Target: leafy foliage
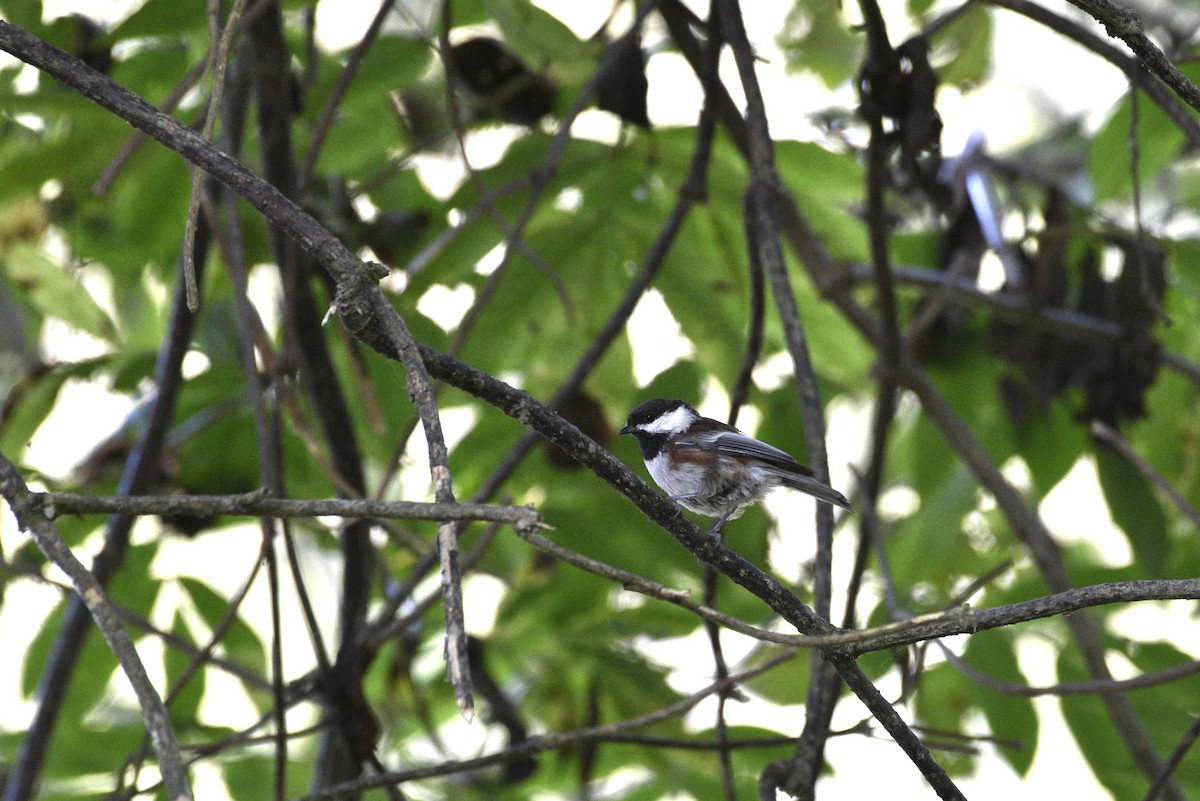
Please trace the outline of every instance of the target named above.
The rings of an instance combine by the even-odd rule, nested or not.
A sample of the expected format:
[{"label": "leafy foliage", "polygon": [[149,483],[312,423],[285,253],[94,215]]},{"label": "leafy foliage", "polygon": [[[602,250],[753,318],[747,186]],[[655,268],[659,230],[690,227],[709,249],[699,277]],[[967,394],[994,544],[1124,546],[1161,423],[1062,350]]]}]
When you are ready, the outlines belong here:
[{"label": "leafy foliage", "polygon": [[[1102,499],[1134,558],[1123,566],[1084,544],[1063,549],[1072,584],[1198,575],[1196,525],[1128,458],[1091,439],[1090,422],[1105,421],[1193,506],[1200,504],[1200,250],[1192,208],[1198,185],[1186,130],[1143,94],[1120,100],[1090,140],[1051,134],[1027,147],[1053,153],[1054,169],[1031,170],[999,153],[980,168],[1004,205],[1016,273],[994,292],[973,286],[987,247],[963,177],[926,136],[905,140],[923,100],[887,98],[877,72],[868,88],[890,122],[886,230],[871,231],[866,208],[865,124],[843,108],[826,109],[824,137],[774,143],[776,170],[837,276],[820,276],[802,252],[786,264],[825,409],[865,408],[893,368],[845,307],[878,308],[877,288],[866,285],[873,233],[887,237],[905,343],[990,463],[1007,468],[1031,509],[1047,498],[1080,459],[1094,459]],[[388,296],[418,340],[546,400],[553,397],[613,318],[679,201],[696,149],[697,125],[649,128],[634,103],[616,138],[563,136],[557,126],[585,92],[619,25],[587,39],[532,0],[454,2],[448,41],[458,44],[489,22],[487,52],[514,80],[473,84],[444,70],[437,31],[397,33],[393,18],[366,51],[325,133],[317,125],[350,55],[307,46],[309,1],[281,4],[296,88],[289,100],[295,167],[324,134],[302,205],[355,251],[389,264]],[[132,134],[126,123],[48,78],[3,65],[0,84],[0,452],[49,489],[111,495],[142,445],[166,346],[181,330],[171,308],[192,181],[179,156],[154,143],[113,162]],[[476,680],[483,720],[466,726],[444,677],[442,608],[417,569],[435,541],[435,524],[413,521],[372,539],[368,624],[400,587],[429,606],[399,605],[407,624],[351,665],[364,712],[332,693],[285,579],[284,674],[298,718],[317,727],[288,746],[285,793],[300,796],[313,782],[359,775],[368,758],[322,775],[316,739],[356,741],[386,769],[407,770],[644,715],[674,703],[716,675],[698,617],[547,556],[505,530],[463,529],[462,554],[482,543],[467,609],[486,666]],[[201,301],[167,435],[138,493],[241,494],[265,483],[264,462],[278,458],[288,496],[314,499],[347,493],[338,460],[352,437],[371,493],[417,501],[433,497],[402,368],[326,326],[331,373],[317,376],[282,319],[311,332],[321,320],[293,319],[295,299],[281,292],[268,224],[246,206],[210,195]],[[258,532],[241,521],[217,516],[140,522],[107,590],[164,653],[152,669],[174,693],[170,723],[187,743],[223,742],[204,757],[234,798],[269,798],[279,766],[274,751],[230,737],[272,714],[272,631],[264,570],[236,609],[229,604],[256,555]],[[970,603],[987,608],[1046,595],[1054,587],[942,422],[905,390],[887,436],[878,531],[888,570],[871,553],[856,622],[941,611],[974,579],[1010,562]],[[708,159],[704,201],[688,212],[652,283],[690,347],[643,387],[632,366],[663,347],[654,337],[633,341],[625,324],[561,412],[626,462],[639,463],[635,446],[614,437],[629,408],[645,397],[716,398],[733,387],[752,329],[752,273],[742,204],[752,173],[731,120],[722,118]],[[478,398],[440,388],[456,495],[535,504],[561,547],[703,598],[702,567],[621,496],[541,444],[506,470],[523,428]],[[582,737],[478,771],[419,779],[421,798],[577,797],[586,783],[630,798],[723,796],[711,708],[638,728],[642,743]],[[929,648],[921,661],[900,650],[860,658],[872,680],[903,678],[911,720],[964,747],[935,753],[952,776],[970,775],[983,758],[970,739],[989,735],[1006,743],[993,751],[1020,777],[1028,776],[1043,728],[1031,699],[1008,695]],[[152,103],[164,103],[209,47],[205,3],[150,0],[106,31],[79,17],[45,20],[36,0],[0,0],[2,17],[97,66]],[[130,781],[145,791],[143,729],[102,640],[89,631],[64,699],[43,773],[42,798],[98,797]],[[730,726],[732,777],[739,798],[754,796],[763,767],[795,751],[777,738],[804,726],[792,710],[816,679],[808,658],[795,658],[744,683],[766,711],[755,724]],[[844,11],[824,0],[796,0],[779,37],[789,70],[853,89],[870,47]],[[1117,797],[1141,797],[1150,779],[1108,706],[1091,694],[1062,699],[1070,730],[1100,783]],[[339,645],[343,531],[321,520],[295,524],[290,531],[329,660],[350,671]],[[1091,680],[1067,624],[1053,620],[973,636],[956,649],[970,668],[1001,682],[1028,683],[1021,647],[1035,636],[1060,643],[1059,681]],[[941,81],[967,91],[1006,65],[993,48],[996,9],[974,4],[929,35],[929,61]],[[93,448],[71,476],[45,471],[32,448],[81,385],[105,388],[134,407],[126,421],[83,418],[73,436]],[[811,564],[780,564],[783,540],[813,537],[809,518],[752,511],[726,530],[727,544],[757,566],[805,579],[791,589],[811,603]],[[1151,747],[1165,758],[1191,724],[1199,680],[1192,676],[1130,695]],[[794,376],[762,372],[750,396],[761,438],[803,456],[806,442]],[[252,88],[254,44],[233,50],[226,100],[249,114],[221,114],[246,163],[265,173]],[[1134,638],[1107,613],[1090,612],[1102,626],[1104,648],[1146,673],[1196,658],[1172,633]],[[55,653],[65,601],[40,622],[6,696],[30,700]],[[21,536],[3,527],[0,583],[58,581]],[[647,27],[635,56],[618,60],[624,91],[687,48]],[[714,606],[754,626],[780,623],[758,597],[722,582]],[[253,343],[279,452],[266,454],[243,349]],[[792,361],[769,286],[758,365]],[[59,519],[62,536],[82,554],[113,535],[101,517]],[[212,87],[206,75],[171,113],[193,126],[203,118]],[[340,438],[319,413],[332,392],[344,395],[350,416]],[[848,436],[831,440],[833,470],[868,465]],[[729,657],[734,671],[766,663],[781,647],[763,642]],[[553,90],[546,108],[510,105],[522,81]],[[1200,762],[1185,760],[1174,777],[1184,794],[1200,794]],[[912,1],[904,12],[916,28],[932,26],[934,3]],[[255,323],[238,303],[239,264],[249,271]],[[324,308],[333,290],[314,268],[307,284]],[[2,735],[0,762],[16,761],[20,737]],[[65,327],[83,347],[77,356],[51,342]],[[838,530],[839,545],[862,535],[862,514]],[[916,502],[899,512],[886,501],[907,490]],[[444,104],[449,87],[459,92],[457,121]],[[460,136],[475,168],[461,176]],[[213,633],[212,658],[190,667]],[[488,579],[501,589],[472,607]],[[688,656],[655,663],[664,648]]]}]

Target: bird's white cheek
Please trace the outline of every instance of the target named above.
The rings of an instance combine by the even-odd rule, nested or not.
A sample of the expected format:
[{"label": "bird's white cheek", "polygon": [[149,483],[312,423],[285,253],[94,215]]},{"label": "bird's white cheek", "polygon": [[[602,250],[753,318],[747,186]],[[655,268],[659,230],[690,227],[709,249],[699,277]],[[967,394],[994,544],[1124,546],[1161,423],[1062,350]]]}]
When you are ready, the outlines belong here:
[{"label": "bird's white cheek", "polygon": [[674,434],[687,429],[696,418],[695,413],[685,407],[679,407],[649,423],[639,428],[653,434]]}]

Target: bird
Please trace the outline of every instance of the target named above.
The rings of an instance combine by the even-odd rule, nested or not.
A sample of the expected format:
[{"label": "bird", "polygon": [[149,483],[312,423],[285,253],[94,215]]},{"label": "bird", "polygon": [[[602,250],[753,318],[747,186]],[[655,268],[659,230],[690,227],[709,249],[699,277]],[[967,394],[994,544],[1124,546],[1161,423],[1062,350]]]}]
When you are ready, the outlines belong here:
[{"label": "bird", "polygon": [[738,518],[747,506],[757,503],[778,486],[788,487],[813,496],[819,501],[853,511],[851,504],[842,494],[815,477],[812,471],[785,452],[758,440],[725,423],[703,416],[684,400],[655,398],[642,402],[629,413],[626,424],[618,433],[631,435],[637,440],[645,464],[654,481],[675,501],[690,511],[718,519],[708,533],[716,537],[727,520]]}]

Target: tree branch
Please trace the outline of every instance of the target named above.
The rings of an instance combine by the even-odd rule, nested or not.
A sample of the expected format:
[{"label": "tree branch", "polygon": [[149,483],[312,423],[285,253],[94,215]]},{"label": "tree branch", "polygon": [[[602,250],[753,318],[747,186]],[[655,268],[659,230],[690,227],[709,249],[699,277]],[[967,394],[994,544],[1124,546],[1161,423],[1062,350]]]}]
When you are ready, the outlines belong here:
[{"label": "tree branch", "polygon": [[319,801],[342,798],[345,794],[358,792],[391,783],[397,783],[471,772],[487,767],[507,763],[539,752],[560,749],[571,744],[610,737],[681,715],[694,707],[707,697],[768,671],[793,658],[794,654],[782,654],[755,667],[732,675],[726,679],[716,681],[701,690],[653,712],[622,721],[586,727],[567,732],[532,736],[505,750],[473,759],[457,760],[400,771],[390,772],[345,783],[302,797],[296,801]]},{"label": "tree branch", "polygon": [[[167,331],[156,359],[153,372],[154,396],[147,411],[132,452],[124,467],[118,486],[118,493],[129,494],[145,491],[159,477],[163,449],[182,384],[181,370],[183,359],[190,347],[195,318],[187,307],[183,283],[181,254],[179,259],[177,282],[172,294]],[[35,716],[24,737],[4,788],[3,801],[24,801],[32,796],[88,629],[88,612],[79,596],[69,597],[48,661],[39,678],[37,696],[40,700]],[[126,516],[113,516],[106,522],[103,546],[92,562],[92,573],[101,586],[106,586],[123,563],[134,518]],[[205,225],[198,230],[195,242],[199,279],[209,243],[209,228]],[[0,38],[8,29],[17,30],[0,21]]]},{"label": "tree branch", "polygon": [[1121,602],[1173,599],[1200,599],[1200,579],[1177,580],[1147,580],[1111,583],[1075,588],[1030,600],[986,610],[976,610],[964,607],[931,616],[919,616],[912,619],[846,635],[848,640],[861,636],[870,641],[869,649],[853,642],[844,649],[853,655],[895,647],[953,634],[971,633],[1057,615],[1064,615],[1089,607]]},{"label": "tree branch", "polygon": [[1077,23],[1029,0],[986,0],[989,4],[1021,14],[1048,27],[1065,37],[1071,39],[1114,65],[1132,80],[1184,133],[1192,147],[1200,147],[1200,125],[1185,106],[1158,80],[1145,70],[1136,68],[1139,62],[1121,50]]},{"label": "tree branch", "polygon": [[1175,771],[1193,745],[1200,736],[1200,716],[1189,727],[1172,753],[1165,764],[1162,772],[1154,781],[1142,801],[1154,801],[1161,793]]},{"label": "tree branch", "polygon": [[[747,224],[772,290],[793,367],[810,465],[817,478],[829,482],[828,457],[825,440],[824,411],[803,325],[787,271],[775,206],[776,187],[783,185],[774,164],[774,144],[770,136],[765,105],[755,70],[755,59],[736,0],[718,0],[721,27],[733,53],[746,99],[745,127],[747,131],[751,179],[747,194]],[[796,755],[784,788],[803,797],[810,797],[823,761],[824,746],[837,695],[836,679],[819,652],[813,653],[804,728],[798,741]],[[832,591],[832,543],[834,523],[833,509],[829,504],[816,503],[816,545],[813,574],[814,611],[825,620],[830,619]],[[941,779],[930,781],[937,786]]]},{"label": "tree branch", "polygon": [[1110,36],[1121,40],[1136,54],[1145,69],[1157,76],[1193,109],[1200,111],[1200,89],[1179,70],[1145,34],[1135,11],[1119,7],[1106,0],[1068,0],[1073,5],[1089,14],[1103,25]]},{"label": "tree branch", "polygon": [[[892,265],[895,282],[913,286],[935,288],[943,291],[956,302],[966,305],[978,305],[986,307],[997,319],[1025,326],[1032,325],[1070,340],[1086,342],[1113,342],[1125,336],[1125,328],[1118,322],[1081,313],[1073,310],[1047,306],[1031,308],[1026,299],[1012,292],[981,290],[975,281],[948,272],[906,265]],[[1194,383],[1200,384],[1200,366],[1174,353],[1164,352],[1163,363]],[[848,284],[857,284],[872,280],[874,274],[872,265],[854,264],[847,266],[843,280]]]},{"label": "tree branch", "polygon": [[986,673],[955,654],[943,645],[942,650],[947,661],[974,681],[998,693],[1022,697],[1061,696],[1105,693],[1148,688],[1176,681],[1200,672],[1200,661],[1193,661],[1127,679],[1091,680],[1065,682],[1044,686],[1029,686],[1016,682],[999,679]]},{"label": "tree branch", "polygon": [[1160,489],[1192,524],[1196,529],[1200,531],[1200,511],[1188,501],[1188,499],[1142,456],[1132,446],[1117,430],[1099,420],[1094,420],[1091,426],[1091,432],[1094,438],[1110,447],[1134,466],[1151,484]]},{"label": "tree branch", "polygon": [[970,634],[1060,615],[1095,606],[1156,600],[1200,599],[1200,579],[1131,581],[1093,585],[989,609],[976,609],[963,605],[941,612],[923,615],[866,629],[849,630],[839,629],[827,634],[793,635],[756,627],[690,599],[685,591],[664,586],[638,575],[589,558],[556,543],[530,529],[516,527],[516,534],[536,548],[572,565],[619,584],[625,589],[671,603],[740,634],[777,645],[802,648],[829,648],[854,656],[886,650],[953,635]]},{"label": "tree branch", "polygon": [[[493,405],[522,424],[530,426],[594,472],[633,503],[701,561],[716,566],[720,571],[755,595],[803,633],[829,633],[833,628],[777,581],[679,515],[677,506],[644,482],[623,463],[524,392],[431,349],[422,347],[429,373]],[[961,799],[961,795],[928,751],[850,657],[832,652],[828,658],[840,675],[943,797]],[[381,352],[387,356],[386,343],[352,318],[347,324],[374,347],[385,348]]]},{"label": "tree branch", "polygon": [[[1035,561],[1053,590],[1064,591],[1071,587],[1062,560],[1052,539],[1037,516],[1025,507],[1020,495],[1004,478],[973,435],[922,369],[909,358],[901,368],[900,382],[915,393],[946,441],[961,455],[981,484],[995,495],[1002,511],[1010,521],[1014,531],[1035,556]],[[841,310],[846,317],[871,344],[880,349],[884,336],[877,320],[858,304],[846,291],[844,272],[823,246],[785,186],[775,186],[784,235],[809,272],[814,282]],[[1126,699],[1118,694],[1110,694],[1103,697],[1115,726],[1143,771],[1149,776],[1162,775],[1162,762],[1150,744],[1144,728]],[[1090,671],[1096,679],[1110,678],[1094,622],[1085,615],[1068,617],[1068,624]],[[730,99],[718,104],[722,120],[749,161],[746,128]],[[679,44],[694,70],[698,68],[692,48]],[[1176,784],[1168,788],[1172,801],[1182,799]],[[672,34],[691,38],[690,31],[672,29]]]},{"label": "tree branch", "polygon": [[336,516],[346,518],[379,518],[446,521],[478,521],[507,523],[525,530],[534,530],[543,527],[540,516],[533,508],[467,503],[429,503],[359,499],[287,499],[267,497],[263,490],[250,493],[231,495],[90,496],[67,493],[42,493],[33,495],[33,502],[39,504],[47,516],[60,516],[64,514],[96,514],[212,516],[216,515],[259,516],[279,518]]},{"label": "tree branch", "polygon": [[69,576],[77,594],[82,600],[121,666],[135,692],[170,797],[176,801],[190,801],[193,796],[188,778],[166,708],[146,673],[132,640],[121,624],[118,613],[98,580],[75,556],[71,550],[62,540],[54,524],[43,516],[15,466],[0,454],[0,494],[6,499],[22,530],[28,531],[46,557]]}]

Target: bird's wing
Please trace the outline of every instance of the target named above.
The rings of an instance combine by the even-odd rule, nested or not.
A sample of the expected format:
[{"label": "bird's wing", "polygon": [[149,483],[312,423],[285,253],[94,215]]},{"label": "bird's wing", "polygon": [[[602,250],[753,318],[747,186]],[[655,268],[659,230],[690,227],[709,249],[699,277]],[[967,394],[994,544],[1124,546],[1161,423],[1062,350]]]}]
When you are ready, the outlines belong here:
[{"label": "bird's wing", "polygon": [[691,434],[676,443],[676,447],[697,449],[733,457],[746,457],[758,460],[768,469],[776,473],[786,486],[813,496],[822,501],[853,511],[853,507],[843,495],[816,478],[811,469],[798,462],[786,452],[734,430],[710,430]]},{"label": "bird's wing", "polygon": [[754,458],[787,472],[808,476],[812,476],[812,471],[798,462],[786,452],[737,431],[706,431],[691,435],[677,443],[680,448],[692,447],[714,451],[721,454]]}]

